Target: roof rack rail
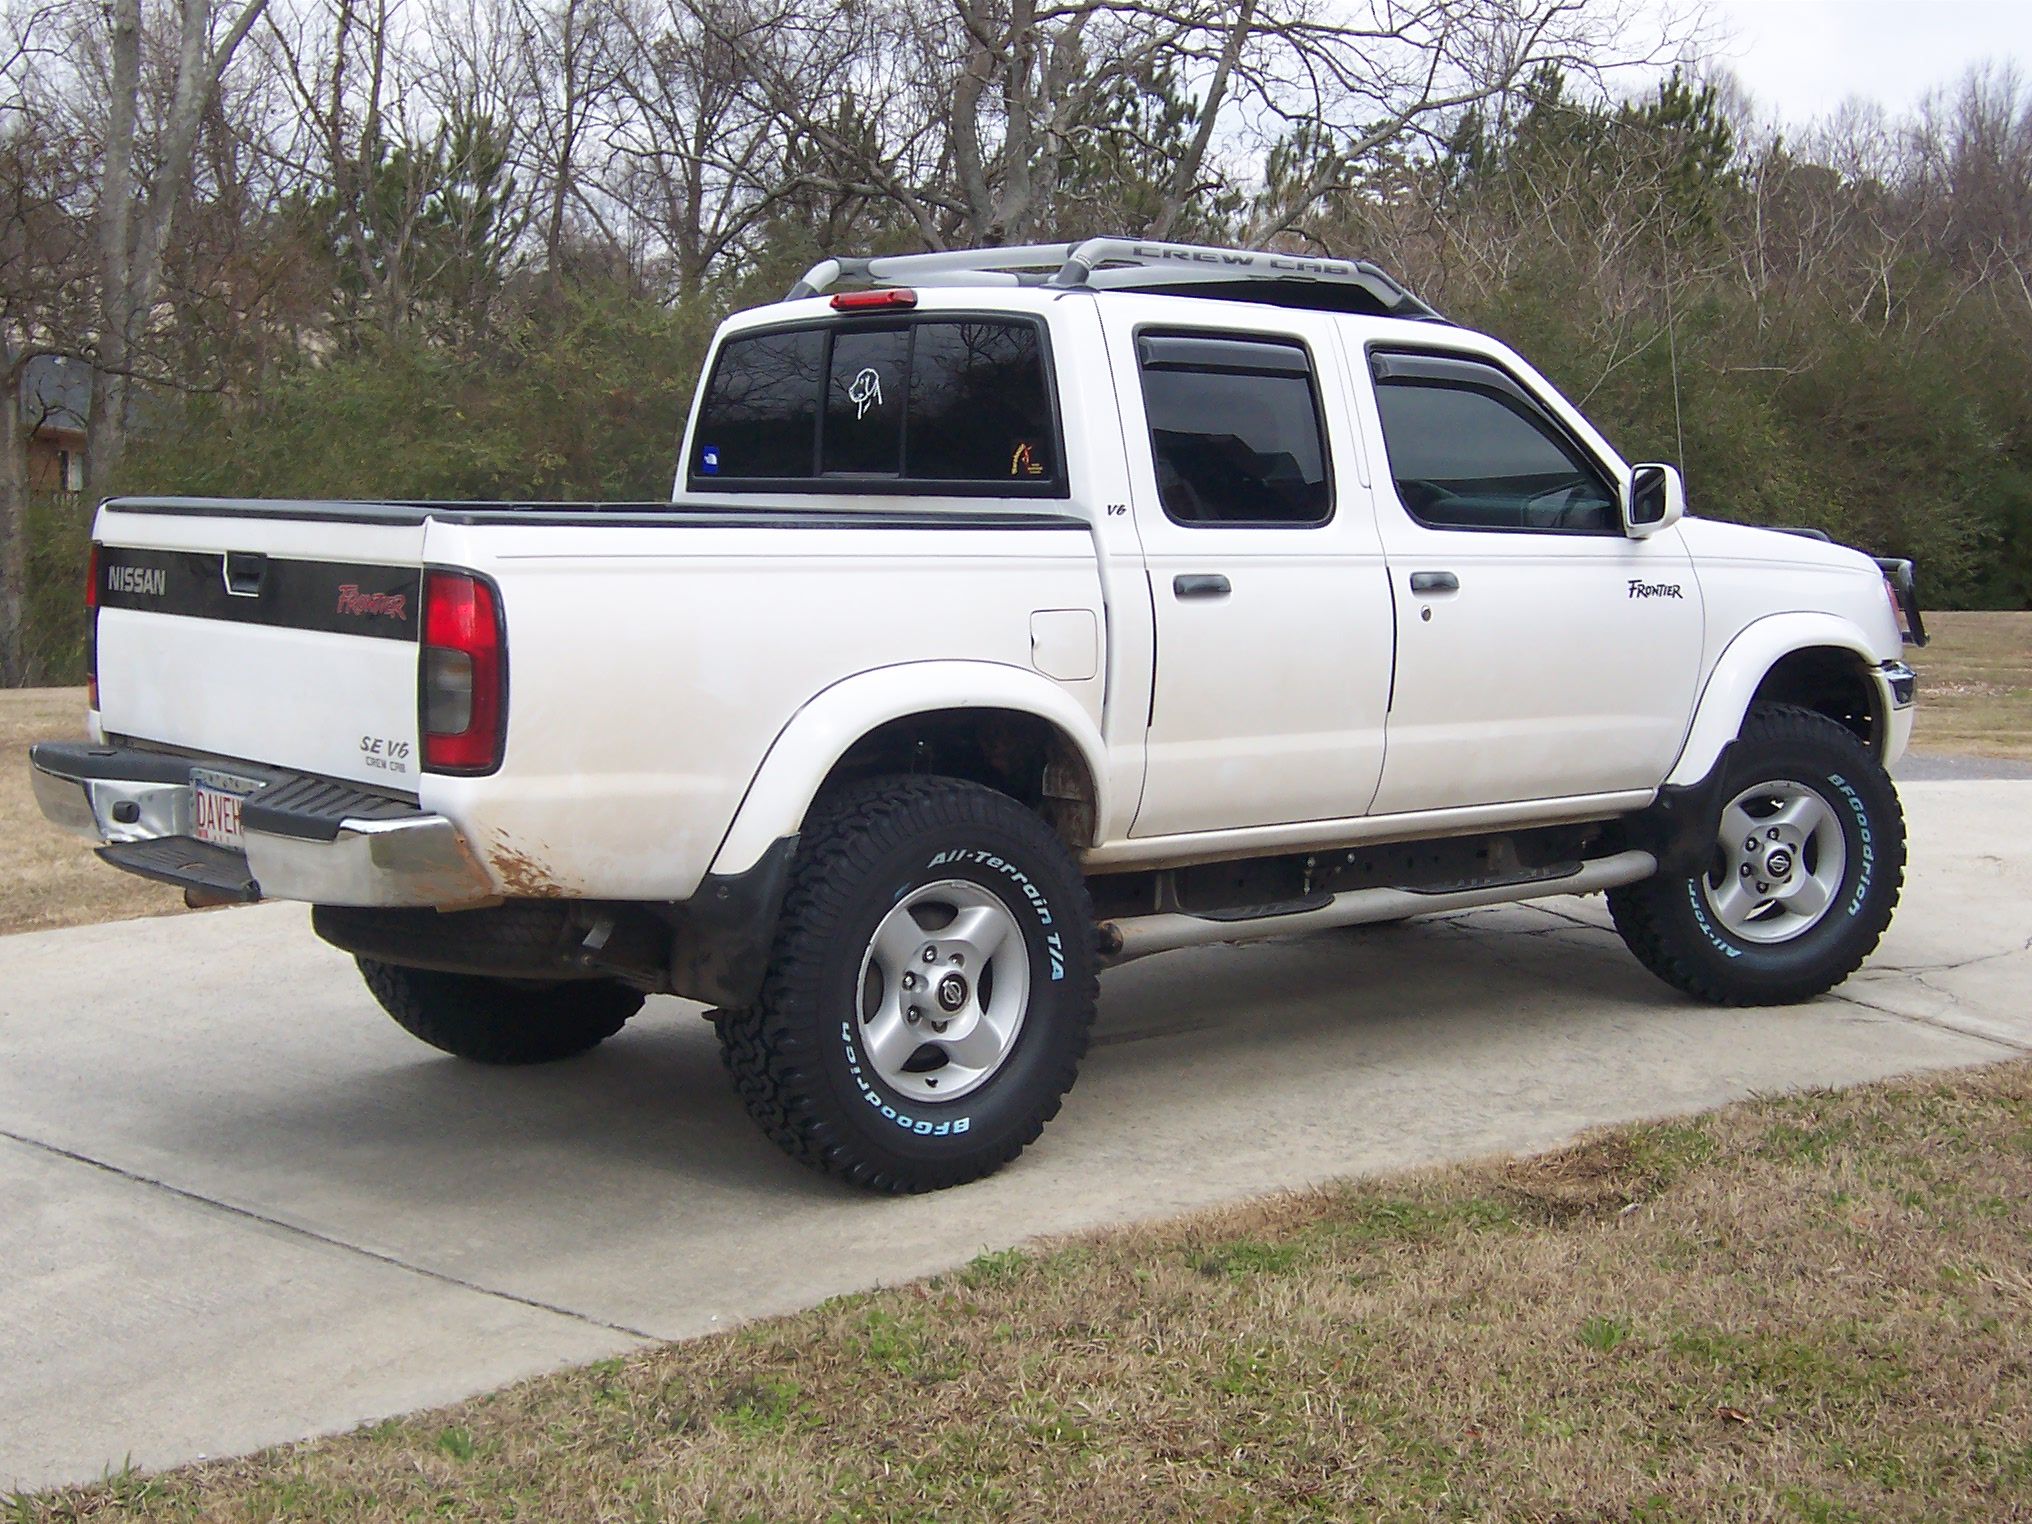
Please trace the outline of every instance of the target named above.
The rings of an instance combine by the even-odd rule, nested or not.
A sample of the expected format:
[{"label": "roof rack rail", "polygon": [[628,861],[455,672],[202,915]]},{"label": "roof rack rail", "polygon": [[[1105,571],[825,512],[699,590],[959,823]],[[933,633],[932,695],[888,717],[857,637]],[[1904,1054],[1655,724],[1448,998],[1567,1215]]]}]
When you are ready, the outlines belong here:
[{"label": "roof rack rail", "polygon": [[1373,262],[1098,236],[1081,242],[859,258],[835,257],[818,262],[787,292],[786,301],[817,295],[844,283],[908,282],[918,286],[1030,286],[1058,290],[1126,290],[1157,293],[1197,287],[1189,294],[1437,321],[1442,317]]},{"label": "roof rack rail", "polygon": [[1068,243],[888,256],[828,258],[812,266],[788,292],[785,301],[815,296],[847,281],[875,283],[906,279],[917,285],[1043,284],[1047,275],[1062,268],[1078,246]]}]

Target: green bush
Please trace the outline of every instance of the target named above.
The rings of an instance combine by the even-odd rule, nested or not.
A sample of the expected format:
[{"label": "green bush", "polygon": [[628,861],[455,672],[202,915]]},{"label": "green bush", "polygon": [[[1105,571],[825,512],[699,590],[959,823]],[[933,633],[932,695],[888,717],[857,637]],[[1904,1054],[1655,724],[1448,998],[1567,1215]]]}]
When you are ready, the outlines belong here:
[{"label": "green bush", "polygon": [[27,511],[26,595],[23,616],[27,669],[30,685],[70,685],[85,681],[85,586],[91,512],[83,500],[71,495],[32,496]]},{"label": "green bush", "polygon": [[553,308],[528,313],[491,338],[452,351],[417,337],[370,340],[356,351],[303,366],[253,400],[197,399],[154,438],[130,452],[117,483],[121,491],[236,496],[510,500],[667,498],[696,369],[719,313],[699,305],[681,311],[612,293],[569,294]]},{"label": "green bush", "polygon": [[1829,316],[1793,313],[1782,329],[1760,328],[1747,296],[1720,286],[1674,318],[1670,335],[1661,320],[1636,320],[1618,342],[1634,356],[1604,376],[1608,359],[1573,319],[1571,271],[1554,266],[1512,284],[1496,301],[1458,316],[1511,342],[1578,402],[1628,459],[1677,461],[1685,471],[1693,513],[1752,524],[1815,528],[1872,553],[1914,558],[1928,604],[1949,607],[2024,607],[2032,584],[2032,357],[1985,330],[1976,317],[1934,331],[1881,334]]}]

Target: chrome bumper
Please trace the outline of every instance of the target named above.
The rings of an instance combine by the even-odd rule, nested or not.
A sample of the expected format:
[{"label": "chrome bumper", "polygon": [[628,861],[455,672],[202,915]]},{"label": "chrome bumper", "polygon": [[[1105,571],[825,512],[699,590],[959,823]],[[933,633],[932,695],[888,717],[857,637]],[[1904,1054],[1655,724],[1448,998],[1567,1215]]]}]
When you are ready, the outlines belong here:
[{"label": "chrome bumper", "polygon": [[1915,703],[1917,678],[1914,670],[1901,661],[1891,660],[1880,664],[1876,672],[1893,709],[1909,708]]},{"label": "chrome bumper", "polygon": [[1917,679],[1912,669],[1901,661],[1891,660],[1880,664],[1873,673],[1883,707],[1884,728],[1879,747],[1879,760],[1887,769],[1904,757],[1914,728]]},{"label": "chrome bumper", "polygon": [[[236,763],[172,757],[127,748],[43,745],[31,749],[32,784],[39,806],[49,820],[101,844],[100,856],[117,866],[215,898],[247,900],[268,898],[348,906],[466,908],[502,898],[450,819],[363,795],[379,818],[353,817],[339,804],[278,820],[279,830],[246,823],[244,855],[196,840],[191,768],[214,766],[238,773],[258,771]],[[250,803],[276,791],[291,775],[274,775],[275,781],[250,798]]]}]

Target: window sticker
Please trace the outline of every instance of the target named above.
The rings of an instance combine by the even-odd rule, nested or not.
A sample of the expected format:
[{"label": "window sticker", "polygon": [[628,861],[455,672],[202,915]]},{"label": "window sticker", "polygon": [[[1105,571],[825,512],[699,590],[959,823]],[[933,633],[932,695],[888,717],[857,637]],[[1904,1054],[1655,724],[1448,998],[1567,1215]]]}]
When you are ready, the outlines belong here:
[{"label": "window sticker", "polygon": [[1036,461],[1033,444],[1026,440],[1018,444],[1011,458],[1010,477],[1036,477],[1044,474],[1044,468]]},{"label": "window sticker", "polygon": [[700,473],[706,475],[717,475],[720,468],[720,453],[717,446],[707,445],[702,447],[700,458]]},{"label": "window sticker", "polygon": [[855,375],[847,396],[856,406],[856,420],[864,419],[871,408],[879,408],[883,402],[883,392],[879,373],[872,367],[864,367]]}]

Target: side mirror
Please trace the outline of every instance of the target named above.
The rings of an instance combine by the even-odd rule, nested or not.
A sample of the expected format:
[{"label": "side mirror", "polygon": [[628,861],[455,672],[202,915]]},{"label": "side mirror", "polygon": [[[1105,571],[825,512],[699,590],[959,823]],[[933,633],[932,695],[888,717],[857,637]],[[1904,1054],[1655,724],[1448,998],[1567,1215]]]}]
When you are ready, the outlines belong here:
[{"label": "side mirror", "polygon": [[1623,532],[1630,538],[1645,538],[1677,522],[1685,511],[1685,493],[1683,480],[1677,468],[1668,464],[1648,463],[1635,466],[1622,497]]}]

